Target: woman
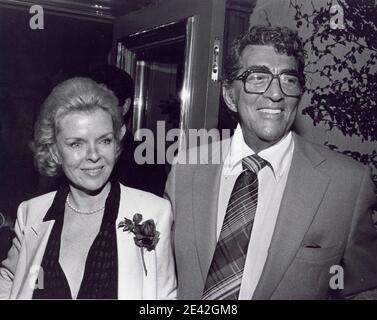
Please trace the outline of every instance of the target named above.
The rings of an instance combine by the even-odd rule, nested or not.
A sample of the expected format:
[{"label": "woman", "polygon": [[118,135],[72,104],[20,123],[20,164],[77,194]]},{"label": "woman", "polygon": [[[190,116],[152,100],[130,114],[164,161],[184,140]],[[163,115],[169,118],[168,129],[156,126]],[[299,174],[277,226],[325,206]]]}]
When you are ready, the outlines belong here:
[{"label": "woman", "polygon": [[35,160],[39,171],[52,177],[62,173],[67,180],[58,190],[24,202],[19,206],[13,245],[0,268],[0,298],[23,299],[47,299],[174,299],[176,294],[176,283],[170,238],[172,218],[170,203],[149,193],[126,187],[112,180],[110,176],[120,150],[122,118],[117,99],[109,89],[87,78],[72,78],[58,85],[51,93],[45,102],[35,128],[34,149]]}]

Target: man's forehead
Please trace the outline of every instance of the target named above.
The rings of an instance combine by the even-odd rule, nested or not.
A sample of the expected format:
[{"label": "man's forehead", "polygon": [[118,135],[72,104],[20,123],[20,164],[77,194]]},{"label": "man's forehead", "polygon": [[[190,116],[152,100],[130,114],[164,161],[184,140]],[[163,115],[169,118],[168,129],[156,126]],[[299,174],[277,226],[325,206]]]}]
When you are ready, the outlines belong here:
[{"label": "man's forehead", "polygon": [[244,49],[241,55],[241,64],[245,70],[252,66],[264,66],[270,69],[278,70],[287,69],[297,70],[298,66],[297,61],[295,57],[284,54],[280,54],[272,45],[247,45]]}]

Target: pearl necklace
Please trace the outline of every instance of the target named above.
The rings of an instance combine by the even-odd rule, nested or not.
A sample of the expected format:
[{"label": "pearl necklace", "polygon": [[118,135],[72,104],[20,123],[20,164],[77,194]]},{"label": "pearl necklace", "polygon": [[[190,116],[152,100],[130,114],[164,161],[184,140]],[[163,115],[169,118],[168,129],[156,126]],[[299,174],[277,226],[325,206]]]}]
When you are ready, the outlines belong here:
[{"label": "pearl necklace", "polygon": [[76,208],[70,203],[69,198],[69,193],[66,199],[66,202],[69,208],[73,211],[79,214],[86,215],[90,215],[103,210],[105,207],[106,206],[102,206],[101,208],[90,211],[82,211]]}]

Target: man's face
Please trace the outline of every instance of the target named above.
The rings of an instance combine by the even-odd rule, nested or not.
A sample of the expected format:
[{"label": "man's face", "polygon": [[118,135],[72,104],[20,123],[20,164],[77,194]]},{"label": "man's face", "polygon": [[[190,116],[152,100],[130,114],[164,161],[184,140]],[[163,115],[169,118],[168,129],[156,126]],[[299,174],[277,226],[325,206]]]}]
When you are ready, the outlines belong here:
[{"label": "man's face", "polygon": [[[232,110],[238,112],[240,123],[246,143],[257,152],[258,151],[264,149],[281,140],[290,130],[295,118],[300,97],[288,97],[283,94],[279,85],[278,79],[273,79],[269,87],[266,92],[261,94],[247,93],[244,90],[243,82],[239,80],[234,81],[230,90],[233,97],[233,107],[227,102],[228,107]],[[269,70],[273,74],[278,74],[285,70],[298,71],[298,67],[295,58],[287,55],[277,53],[273,47],[269,45],[248,45],[243,51],[241,57],[241,62],[242,68],[239,73],[239,75],[251,67],[263,67]]]}]

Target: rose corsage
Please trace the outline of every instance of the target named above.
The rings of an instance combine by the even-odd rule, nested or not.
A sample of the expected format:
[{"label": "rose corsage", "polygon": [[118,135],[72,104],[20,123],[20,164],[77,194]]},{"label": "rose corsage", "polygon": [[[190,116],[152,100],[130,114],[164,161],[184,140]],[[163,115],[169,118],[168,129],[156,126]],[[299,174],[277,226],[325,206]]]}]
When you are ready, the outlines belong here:
[{"label": "rose corsage", "polygon": [[159,240],[160,232],[156,230],[156,226],[154,220],[150,219],[142,222],[143,216],[139,213],[135,213],[132,220],[126,218],[118,224],[118,228],[123,228],[123,232],[130,232],[134,234],[134,241],[136,246],[140,247],[142,259],[145,275],[147,275],[147,270],[144,258],[144,248],[148,251],[154,250]]}]

